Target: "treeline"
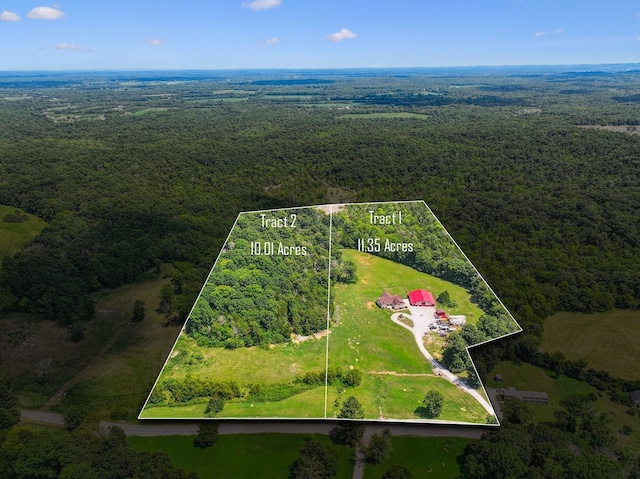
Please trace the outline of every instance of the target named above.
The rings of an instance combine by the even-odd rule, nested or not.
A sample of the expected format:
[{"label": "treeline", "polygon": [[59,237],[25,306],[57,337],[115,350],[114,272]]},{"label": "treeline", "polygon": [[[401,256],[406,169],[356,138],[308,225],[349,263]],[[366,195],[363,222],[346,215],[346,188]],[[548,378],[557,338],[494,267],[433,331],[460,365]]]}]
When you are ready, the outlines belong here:
[{"label": "treeline", "polygon": [[445,341],[445,345],[443,351],[442,362],[445,367],[455,374],[467,371],[467,382],[472,386],[477,388],[481,386],[478,374],[486,374],[486,369],[479,369],[477,375],[467,349],[470,346],[509,334],[511,332],[506,325],[509,324],[494,317],[486,315],[482,315],[479,319],[477,325],[470,324],[466,324],[459,330],[448,335]]},{"label": "treeline", "polygon": [[[484,330],[487,334],[495,333],[494,338],[517,330],[517,326],[497,298],[490,290],[469,261],[451,239],[442,226],[422,203],[399,203],[380,205],[354,205],[339,212],[334,219],[334,236],[336,243],[345,248],[356,248],[359,238],[368,246],[367,239],[379,239],[380,247],[368,252],[411,267],[419,271],[435,276],[466,288],[471,293],[471,298],[486,314]],[[370,211],[375,215],[388,215],[394,213],[399,220],[399,212],[402,213],[402,223],[389,225],[371,224]],[[412,251],[386,249],[387,240],[391,243],[413,243]]]},{"label": "treeline", "polygon": [[315,387],[329,385],[337,386],[343,390],[357,386],[362,382],[363,374],[359,368],[345,369],[338,367],[329,367],[327,371],[321,370],[307,372],[286,383],[265,384],[261,383],[240,384],[233,380],[222,381],[194,376],[189,376],[179,379],[171,378],[158,383],[153,390],[148,402],[149,406],[174,405],[183,405],[214,397],[219,398],[224,402],[236,399],[244,399],[253,402],[269,402],[280,401]]},{"label": "treeline", "polygon": [[569,377],[583,381],[600,391],[608,393],[611,401],[630,407],[636,407],[629,395],[631,391],[640,389],[640,380],[625,380],[618,378],[614,378],[609,372],[602,370],[596,370],[592,368],[587,368],[587,362],[581,359],[573,360],[567,359],[562,352],[551,353],[538,351],[523,347],[518,350],[518,357],[523,360],[536,366],[551,370],[557,375],[563,374]]},{"label": "treeline", "polygon": [[173,466],[167,454],[158,452],[136,452],[128,444],[124,432],[119,428],[114,426],[104,428],[85,423],[76,416],[76,412],[66,411],[64,421],[64,430],[35,430],[17,425],[20,417],[17,398],[5,385],[0,383],[0,477],[10,479],[38,478],[85,479],[118,479],[126,477],[134,477],[140,479],[156,479],[160,477],[168,479],[198,479],[198,475],[194,473],[187,473]]},{"label": "treeline", "polygon": [[189,376],[183,379],[179,379],[171,378],[158,383],[153,390],[149,398],[149,404],[153,405],[162,404],[170,405],[173,404],[185,404],[195,399],[215,396],[219,396],[225,400],[242,397],[244,393],[238,383],[232,380],[222,381],[214,380],[206,378],[194,377]]},{"label": "treeline", "polygon": [[554,414],[554,421],[540,424],[531,424],[531,415],[525,402],[514,399],[504,402],[503,409],[504,420],[502,426],[484,435],[482,440],[473,442],[466,447],[461,463],[462,476],[469,479],[497,479],[504,478],[521,479],[554,477],[560,479],[586,478],[593,479],[634,479],[640,474],[640,456],[625,452],[610,429],[607,415],[598,411],[595,406],[596,396],[569,395],[561,400],[561,409]]},{"label": "treeline", "polygon": [[73,431],[56,430],[42,431],[34,431],[22,428],[16,428],[0,435],[0,475],[4,478],[47,478],[118,479],[126,477],[134,477],[138,479],[156,479],[160,477],[168,479],[198,479],[197,473],[187,473],[183,470],[173,466],[168,455],[161,452],[136,452],[128,444],[125,435],[121,429],[114,425],[106,429],[93,430],[80,428]]}]

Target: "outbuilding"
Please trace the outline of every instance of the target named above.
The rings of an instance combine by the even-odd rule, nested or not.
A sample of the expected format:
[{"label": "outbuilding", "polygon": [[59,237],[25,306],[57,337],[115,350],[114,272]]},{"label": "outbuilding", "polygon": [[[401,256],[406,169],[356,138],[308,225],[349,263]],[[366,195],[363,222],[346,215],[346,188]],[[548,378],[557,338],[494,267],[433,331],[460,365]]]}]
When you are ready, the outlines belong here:
[{"label": "outbuilding", "polygon": [[396,310],[406,308],[406,305],[404,301],[400,296],[396,295],[392,295],[388,292],[383,292],[376,302],[380,308],[384,308]]},{"label": "outbuilding", "polygon": [[541,403],[546,404],[550,401],[547,392],[527,391],[523,391],[517,390],[513,387],[509,387],[508,389],[501,391],[504,400],[511,398],[516,398],[522,401],[536,403]]},{"label": "outbuilding", "polygon": [[435,306],[436,302],[433,296],[429,291],[420,289],[412,291],[408,294],[410,304],[413,306]]}]

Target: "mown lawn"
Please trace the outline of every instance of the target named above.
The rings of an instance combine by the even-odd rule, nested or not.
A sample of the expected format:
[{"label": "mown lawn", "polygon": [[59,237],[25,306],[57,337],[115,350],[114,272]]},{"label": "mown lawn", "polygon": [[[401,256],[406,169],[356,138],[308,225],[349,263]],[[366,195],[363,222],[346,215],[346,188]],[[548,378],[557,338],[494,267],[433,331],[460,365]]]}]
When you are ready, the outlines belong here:
[{"label": "mown lawn", "polygon": [[[216,416],[220,418],[279,418],[324,418],[325,387],[316,387],[277,402],[270,402],[230,401],[225,404],[224,409]],[[208,402],[207,398],[203,398],[194,404],[175,406],[146,407],[140,417],[142,418],[205,418],[205,410]]]},{"label": "mown lawn", "polygon": [[[282,479],[288,477],[291,464],[295,461],[305,440],[305,435],[266,433],[257,434],[220,435],[216,444],[212,448],[201,449],[193,445],[193,437],[187,436],[143,437],[128,437],[129,444],[137,451],[159,451],[167,453],[175,466],[198,473],[202,479],[214,478],[219,479]],[[339,455],[339,467],[336,479],[348,479],[352,477],[353,467],[351,460],[352,449],[335,445]],[[330,444],[329,437],[321,435],[313,435],[314,439]]]}]

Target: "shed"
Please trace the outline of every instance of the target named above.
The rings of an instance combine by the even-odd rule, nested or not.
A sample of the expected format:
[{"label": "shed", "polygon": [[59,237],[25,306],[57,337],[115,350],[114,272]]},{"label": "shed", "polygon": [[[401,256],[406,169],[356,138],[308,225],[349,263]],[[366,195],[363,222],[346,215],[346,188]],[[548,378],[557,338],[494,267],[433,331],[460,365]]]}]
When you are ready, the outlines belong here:
[{"label": "shed", "polygon": [[542,403],[546,404],[550,401],[547,392],[527,391],[521,391],[517,390],[513,387],[509,387],[508,389],[502,391],[503,399],[516,398],[523,401],[527,402]]}]

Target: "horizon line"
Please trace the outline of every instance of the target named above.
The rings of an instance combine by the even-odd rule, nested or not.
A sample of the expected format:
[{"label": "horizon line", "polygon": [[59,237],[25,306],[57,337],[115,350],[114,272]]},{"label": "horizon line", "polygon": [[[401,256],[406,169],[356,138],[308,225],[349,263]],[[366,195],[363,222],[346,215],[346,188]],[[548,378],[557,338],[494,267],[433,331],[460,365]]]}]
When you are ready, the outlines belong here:
[{"label": "horizon line", "polygon": [[617,67],[640,66],[640,62],[618,62],[614,63],[577,63],[505,64],[494,64],[418,66],[371,66],[349,67],[239,67],[199,68],[192,67],[184,68],[111,68],[79,69],[14,69],[0,70],[0,74],[15,73],[92,73],[99,72],[103,73],[116,72],[241,72],[264,71],[343,71],[384,70],[423,70],[446,69],[461,69],[484,68],[490,69],[509,68],[545,68],[578,67],[586,68],[599,67]]}]

